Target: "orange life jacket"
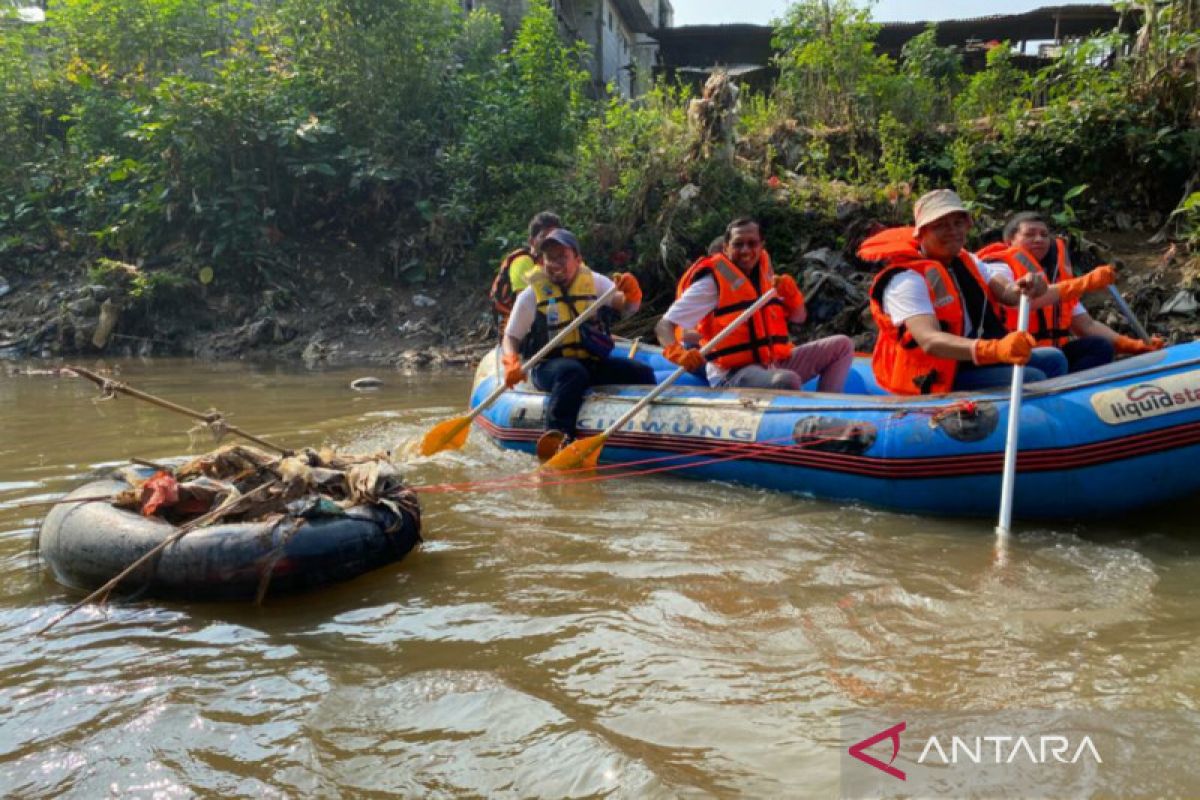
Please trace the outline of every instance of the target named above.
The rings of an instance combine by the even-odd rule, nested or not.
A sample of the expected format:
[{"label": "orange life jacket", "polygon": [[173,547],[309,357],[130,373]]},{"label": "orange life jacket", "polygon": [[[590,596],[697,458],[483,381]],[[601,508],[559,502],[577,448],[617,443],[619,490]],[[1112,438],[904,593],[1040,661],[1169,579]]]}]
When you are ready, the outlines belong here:
[{"label": "orange life jacket", "polygon": [[[872,359],[872,368],[878,383],[888,391],[899,394],[925,394],[951,391],[958,368],[958,360],[931,355],[923,351],[904,324],[895,325],[883,309],[883,294],[889,282],[904,270],[911,270],[921,275],[926,284],[935,315],[942,330],[962,337],[965,326],[963,297],[950,271],[939,262],[928,258],[919,251],[913,227],[891,228],[867,239],[859,249],[859,256],[865,260],[883,262],[884,266],[873,281],[869,294],[870,307],[878,332]],[[1000,316],[1002,312],[970,254],[964,250],[959,259],[982,289],[993,312]]]},{"label": "orange life jacket", "polygon": [[496,273],[489,292],[489,297],[493,307],[493,312],[498,328],[502,333],[503,329],[502,322],[506,321],[512,311],[517,292],[512,285],[510,275],[510,266],[518,258],[522,256],[532,256],[531,250],[527,247],[520,247],[507,254],[502,260]]},{"label": "orange life jacket", "polygon": [[[1043,275],[1049,283],[1056,283],[1074,277],[1066,244],[1063,239],[1057,237],[1054,241],[1056,250],[1056,267],[1054,276],[1047,276],[1039,261],[1024,249],[999,243],[995,243],[980,250],[977,254],[980,260],[1005,263],[1012,270],[1015,280],[1030,272]],[[1038,346],[1061,347],[1070,340],[1070,327],[1076,301],[1038,308],[1030,316],[1030,333],[1036,338]],[[1018,326],[1018,309],[1006,306],[1006,323],[1010,330],[1016,330]]]},{"label": "orange life jacket", "polygon": [[[677,288],[677,297],[682,295],[695,280],[710,275],[717,284],[719,295],[715,309],[697,325],[703,347],[774,284],[774,277],[769,258],[764,250],[757,271],[758,286],[721,253],[706,257],[694,263],[682,277]],[[773,298],[744,323],[723,339],[717,348],[708,354],[707,358],[726,370],[732,370],[753,364],[768,365],[787,358],[793,350],[788,334],[786,308],[778,298]]]}]

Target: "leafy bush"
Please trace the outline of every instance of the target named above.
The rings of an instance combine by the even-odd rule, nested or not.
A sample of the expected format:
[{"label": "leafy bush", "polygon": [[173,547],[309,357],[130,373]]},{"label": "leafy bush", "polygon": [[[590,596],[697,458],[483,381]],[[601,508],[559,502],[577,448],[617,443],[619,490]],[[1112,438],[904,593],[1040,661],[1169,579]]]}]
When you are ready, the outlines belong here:
[{"label": "leafy bush", "polygon": [[1188,195],[1172,213],[1172,217],[1178,217],[1177,222],[1181,239],[1191,252],[1200,252],[1200,190]]},{"label": "leafy bush", "polygon": [[[469,119],[456,143],[442,150],[441,166],[446,182],[446,194],[436,212],[430,207],[425,214],[440,237],[428,244],[453,254],[459,241],[477,242],[479,263],[490,265],[490,257],[524,239],[524,225],[530,216],[547,205],[547,198],[562,197],[576,139],[586,121],[590,106],[583,93],[588,76],[583,66],[585,54],[581,44],[566,45],[559,36],[554,14],[545,0],[535,0],[518,30],[512,48],[482,66],[462,113]],[[489,17],[489,23],[498,30],[499,18]]]},{"label": "leafy bush", "polygon": [[869,93],[863,88],[873,79],[878,79],[890,73],[890,61],[873,53],[873,41],[879,27],[870,22],[869,12],[848,0],[806,0],[791,6],[776,29],[772,44],[781,52],[777,59],[780,70],[778,91],[789,109],[802,124],[831,127],[850,126],[872,122]]},{"label": "leafy bush", "polygon": [[[217,286],[240,289],[273,283],[300,247],[357,245],[403,280],[424,280],[448,271],[481,276],[518,240],[533,212],[552,207],[583,237],[589,263],[601,268],[633,267],[664,288],[733,216],[759,215],[769,227],[772,254],[786,262],[806,246],[835,243],[849,214],[900,220],[913,193],[952,184],[990,219],[1027,207],[1043,209],[1064,225],[1099,225],[1170,214],[1200,161],[1199,33],[1193,7],[1183,0],[1152,6],[1143,35],[1132,44],[1116,33],[1076,43],[1055,63],[1032,75],[1017,70],[1009,47],[993,48],[983,71],[967,77],[957,50],[938,46],[932,28],[907,43],[899,63],[877,53],[868,11],[849,0],[802,0],[789,8],[775,31],[780,77],[774,94],[742,95],[735,157],[708,158],[687,121],[688,91],[662,84],[637,101],[587,97],[582,45],[564,41],[549,3],[535,0],[507,50],[500,19],[487,10],[464,15],[456,0],[278,0],[53,0],[45,26],[0,25],[0,254],[24,269],[54,258],[85,256],[166,264],[149,275],[193,275],[204,266]],[[1195,231],[1190,198],[1179,207],[1180,230]]]}]

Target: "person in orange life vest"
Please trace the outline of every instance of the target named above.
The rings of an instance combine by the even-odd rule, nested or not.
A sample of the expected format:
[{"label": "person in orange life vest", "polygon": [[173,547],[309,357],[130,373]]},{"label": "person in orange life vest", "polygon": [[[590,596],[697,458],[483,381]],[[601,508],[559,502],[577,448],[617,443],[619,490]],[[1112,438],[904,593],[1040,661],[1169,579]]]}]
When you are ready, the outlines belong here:
[{"label": "person in orange life vest", "polygon": [[[1108,326],[1092,318],[1080,302],[1074,301],[1041,308],[1031,316],[1031,331],[1039,343],[1059,347],[1067,358],[1070,373],[1112,362],[1115,354],[1139,354],[1161,349],[1164,345],[1162,338],[1154,337],[1149,344],[1135,338],[1119,335]],[[1031,261],[1052,283],[1074,277],[1066,241],[1052,235],[1045,218],[1035,212],[1021,212],[1010,218],[1003,228],[1003,242],[990,245],[976,253],[984,261],[1002,261],[1008,264],[1015,274],[1025,274]],[[1015,326],[1016,318],[1014,314],[1009,321],[1011,327]],[[1022,252],[1033,259],[1022,258]]]},{"label": "person in orange life vest", "polygon": [[[701,346],[701,335],[699,331],[693,328],[678,328],[675,335],[676,340],[685,350],[698,350]],[[690,372],[696,378],[707,383],[708,379],[706,363],[702,358],[697,358],[698,352],[695,356],[689,356]],[[721,255],[725,250],[725,234],[723,233],[713,239],[706,249],[706,256]]]},{"label": "person in orange life vest", "polygon": [[704,356],[676,341],[676,329],[697,330],[705,344],[772,286],[778,296],[731,334],[707,357],[706,376],[712,386],[784,389],[799,389],[810,377],[819,376],[818,391],[841,392],[853,360],[853,343],[847,336],[836,335],[793,347],[789,340],[787,323],[801,324],[807,317],[803,296],[791,276],[773,274],[760,224],[751,218],[740,218],[730,223],[725,231],[723,252],[705,257],[694,263],[679,281],[676,299],[654,329],[667,359],[691,370],[705,364]]},{"label": "person in orange life vest", "polygon": [[1065,295],[1090,290],[1103,276],[1081,278],[1049,289],[1043,275],[1030,273],[1016,280],[1005,264],[984,264],[963,248],[972,221],[959,196],[951,190],[939,189],[920,197],[914,207],[915,228],[890,228],[865,239],[858,253],[864,260],[885,262],[869,292],[871,312],[879,330],[872,363],[876,378],[885,389],[898,394],[918,394],[998,386],[1011,382],[1012,365],[1027,364],[1026,380],[1037,381],[1066,373],[1066,357],[1055,348],[1038,348],[1031,334],[1006,330],[1003,306],[1017,306],[1022,293],[1031,296],[1031,309],[1067,299]]},{"label": "person in orange life vest", "polygon": [[[641,304],[641,290],[636,278],[628,273],[614,275],[613,280],[593,272],[583,263],[576,237],[565,228],[558,228],[545,235],[540,244],[543,267],[530,275],[530,284],[517,297],[505,330],[502,345],[505,384],[510,388],[527,376],[519,356],[531,356],[616,283],[619,290],[605,303],[616,314],[631,315]],[[613,357],[607,353],[613,348],[607,329],[593,318],[571,334],[553,354],[533,367],[531,377],[534,386],[549,393],[546,422],[548,430],[555,431],[560,440],[575,438],[578,413],[586,390],[595,384],[654,384],[655,376],[651,366],[630,359]]]}]

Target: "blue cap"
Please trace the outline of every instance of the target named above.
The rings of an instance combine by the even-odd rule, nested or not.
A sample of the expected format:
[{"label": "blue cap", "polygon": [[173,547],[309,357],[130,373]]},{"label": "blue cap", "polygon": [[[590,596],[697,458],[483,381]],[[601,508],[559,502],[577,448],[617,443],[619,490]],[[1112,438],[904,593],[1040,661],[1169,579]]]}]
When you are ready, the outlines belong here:
[{"label": "blue cap", "polygon": [[573,233],[564,228],[556,228],[545,236],[538,245],[544,249],[547,242],[552,241],[572,249],[578,254],[580,251],[579,243]]}]

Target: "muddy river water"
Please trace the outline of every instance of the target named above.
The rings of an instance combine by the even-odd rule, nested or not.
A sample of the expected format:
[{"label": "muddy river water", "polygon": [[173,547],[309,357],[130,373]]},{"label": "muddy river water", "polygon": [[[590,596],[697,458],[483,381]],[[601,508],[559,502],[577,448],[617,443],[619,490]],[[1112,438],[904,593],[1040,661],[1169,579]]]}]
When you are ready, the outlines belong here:
[{"label": "muddy river water", "polygon": [[[1130,520],[1019,525],[1003,565],[994,559],[992,520],[928,519],[668,476],[539,489],[422,493],[426,544],[399,564],[325,591],[252,604],[187,604],[141,600],[79,611],[42,637],[40,627],[81,596],[56,584],[36,558],[34,538],[44,510],[23,504],[53,498],[130,457],[161,458],[189,452],[189,420],[129,398],[96,403],[96,387],[79,379],[11,373],[5,364],[0,392],[0,794],[7,797],[366,796],[827,797],[839,794],[839,715],[861,709],[1197,709],[1200,704],[1200,498]],[[367,394],[347,388],[365,369],[316,372],[239,364],[119,362],[121,380],[186,406],[222,409],[237,426],[288,446],[331,444],[356,451],[392,447],[465,407],[470,375],[382,375],[384,388]],[[499,450],[476,430],[464,450],[405,463],[406,476],[416,486],[489,480],[530,470],[532,457]],[[1175,766],[1184,781],[1195,760]]]}]

